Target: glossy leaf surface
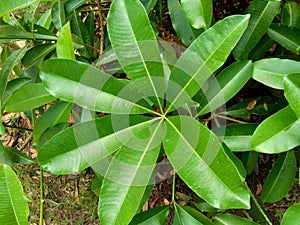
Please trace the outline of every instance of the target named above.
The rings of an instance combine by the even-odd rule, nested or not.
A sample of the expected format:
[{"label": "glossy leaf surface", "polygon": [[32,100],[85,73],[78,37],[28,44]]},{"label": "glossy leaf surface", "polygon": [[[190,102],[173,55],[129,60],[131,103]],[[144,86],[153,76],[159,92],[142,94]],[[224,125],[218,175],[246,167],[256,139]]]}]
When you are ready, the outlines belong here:
[{"label": "glossy leaf surface", "polygon": [[28,6],[38,1],[39,0],[6,0],[1,2],[0,12],[0,16],[3,16],[5,13],[10,12],[14,10]]},{"label": "glossy leaf surface", "polygon": [[287,1],[289,2],[285,2],[283,12],[282,18],[282,22],[290,27],[294,27],[298,29],[300,29],[300,7],[297,3],[292,1]]},{"label": "glossy leaf surface", "polygon": [[39,107],[50,102],[54,101],[56,98],[50,94],[49,93],[40,82],[35,84],[28,84],[22,87],[12,94],[12,96],[7,100],[6,107],[7,111],[12,112],[20,112],[25,111]]},{"label": "glossy leaf surface", "polygon": [[293,150],[288,151],[288,152],[281,154],[279,158],[276,161],[273,167],[268,175],[266,179],[261,193],[261,197],[264,202],[272,203],[276,202],[280,200],[288,193],[292,186],[295,180],[296,172],[296,158]]},{"label": "glossy leaf surface", "polygon": [[258,223],[248,220],[245,218],[237,216],[232,214],[226,213],[227,214],[218,215],[214,217],[215,223],[217,225],[231,225],[235,224],[244,225],[259,225]]},{"label": "glossy leaf surface", "polygon": [[61,28],[57,41],[56,49],[58,58],[70,59],[75,60],[75,56],[74,51],[72,39],[70,25],[70,23],[68,22]]},{"label": "glossy leaf surface", "polygon": [[0,206],[1,218],[1,223],[8,225],[24,225],[29,224],[27,220],[28,219],[29,211],[28,205],[25,200],[23,193],[22,185],[18,178],[12,169],[8,166],[0,163],[0,190],[1,188],[0,196],[1,202]]},{"label": "glossy leaf surface", "polygon": [[146,211],[136,215],[130,223],[129,225],[159,225],[164,224],[166,220],[169,213],[170,207],[168,206],[159,206],[161,207],[156,207],[152,209],[150,209]]},{"label": "glossy leaf surface", "polygon": [[298,118],[300,118],[300,77],[300,73],[296,74],[291,74],[284,78],[284,94],[289,103],[290,106],[294,111]]},{"label": "glossy leaf surface", "polygon": [[[172,117],[167,120],[167,133],[166,138],[164,141],[164,148],[172,165],[181,178],[185,181],[192,190],[214,207],[223,209],[228,208],[249,208],[249,195],[247,190],[243,184],[242,179],[237,170],[234,164],[224,151],[223,147],[216,136],[208,129],[191,118],[183,116],[177,117]],[[217,188],[218,192],[215,191]]]},{"label": "glossy leaf surface", "polygon": [[239,60],[243,60],[247,58],[249,53],[259,41],[267,30],[273,19],[278,12],[280,5],[280,0],[271,1],[253,0],[250,5],[246,11],[246,13],[250,13],[251,17],[249,21],[249,25],[234,50],[234,54],[235,58]]},{"label": "glossy leaf surface", "polygon": [[299,145],[300,145],[300,137],[298,134],[300,130],[300,121],[297,117],[294,112],[290,107],[286,107],[271,116],[265,120],[258,126],[253,135],[251,144],[253,149],[259,152],[266,153],[278,153],[287,151]]},{"label": "glossy leaf surface", "polygon": [[299,224],[300,205],[300,203],[297,203],[296,205],[289,207],[285,213],[284,214],[281,223],[281,225],[294,225]]}]

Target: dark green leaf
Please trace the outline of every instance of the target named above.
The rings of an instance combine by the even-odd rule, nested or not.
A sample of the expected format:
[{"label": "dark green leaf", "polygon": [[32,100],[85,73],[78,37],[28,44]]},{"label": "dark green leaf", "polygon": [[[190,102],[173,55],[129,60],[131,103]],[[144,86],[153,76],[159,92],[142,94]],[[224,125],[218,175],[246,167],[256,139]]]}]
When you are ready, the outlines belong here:
[{"label": "dark green leaf", "polygon": [[269,173],[266,179],[261,193],[261,197],[264,202],[272,203],[276,202],[280,200],[288,193],[292,186],[295,180],[296,172],[296,158],[293,150],[288,151],[288,152],[281,154],[279,158],[276,161],[273,167]]},{"label": "dark green leaf", "polygon": [[278,12],[280,5],[280,1],[278,0],[273,1],[259,0],[255,0],[251,2],[251,3],[246,12],[251,15],[248,27],[245,32],[236,46],[234,50],[234,54],[235,58],[239,60],[243,60],[247,58],[250,52],[259,41],[265,33],[267,29]]},{"label": "dark green leaf", "polygon": [[29,224],[28,221],[29,210],[27,202],[25,200],[21,183],[16,175],[10,167],[6,165],[0,164],[0,191],[1,189],[0,196],[1,202],[0,206],[1,218],[1,223],[7,225],[24,225]]},{"label": "dark green leaf", "polygon": [[65,16],[65,12],[64,3],[60,0],[59,0],[53,5],[52,10],[52,18],[54,26],[60,31],[61,29],[65,24],[66,20]]},{"label": "dark green leaf", "polygon": [[140,0],[140,1],[144,6],[148,14],[152,11],[158,0]]},{"label": "dark green leaf", "polygon": [[288,25],[280,24],[272,24],[268,29],[268,35],[274,40],[287,49],[297,54],[300,54],[300,39],[299,41],[300,32],[297,28],[289,27]]},{"label": "dark green leaf", "polygon": [[294,27],[298,29],[300,29],[300,9],[299,5],[296,2],[290,1],[286,2],[285,1],[283,12],[282,18],[282,22],[290,27]]},{"label": "dark green leaf", "polygon": [[73,13],[73,11],[77,9],[81,6],[85,4],[88,1],[84,0],[70,0],[66,2],[65,5],[65,9],[66,15],[71,15],[69,14]]},{"label": "dark green leaf", "polygon": [[28,84],[22,87],[13,93],[7,101],[6,106],[7,111],[12,112],[20,112],[25,111],[39,107],[50,102],[54,101],[56,98],[51,95],[44,87],[41,83],[37,83],[35,84]]},{"label": "dark green leaf", "polygon": [[165,224],[165,222],[169,213],[170,207],[168,206],[159,206],[161,207],[156,207],[152,209],[146,211],[142,213],[136,215],[130,223],[129,225],[160,225]]},{"label": "dark green leaf", "polygon": [[14,163],[23,164],[31,164],[35,162],[32,159],[22,152],[18,150],[8,146],[3,146],[1,142],[0,144],[0,163],[7,164],[5,165],[13,166]]},{"label": "dark green leaf", "polygon": [[250,53],[248,58],[254,61],[260,60],[266,53],[266,52],[274,46],[274,40],[269,37],[270,36],[266,36],[262,38]]},{"label": "dark green leaf", "polygon": [[242,178],[235,165],[224,151],[223,147],[216,136],[207,128],[192,118],[184,116],[176,116],[167,119],[167,134],[164,143],[164,147],[169,160],[176,171],[179,175],[189,186],[192,190],[214,207],[223,209],[228,208],[249,208],[249,194],[242,181]]},{"label": "dark green leaf", "polygon": [[298,134],[300,131],[300,119],[298,119],[294,112],[290,107],[286,107],[271,116],[265,120],[258,126],[253,135],[251,143],[253,149],[259,152],[273,154],[287,151],[299,145],[300,145],[300,137]]},{"label": "dark green leaf", "polygon": [[217,225],[236,225],[234,224],[243,225],[259,225],[258,223],[254,222],[242,217],[237,216],[232,214],[226,213],[227,214],[218,215],[214,217],[215,223]]},{"label": "dark green leaf", "polygon": [[241,160],[246,170],[247,174],[249,174],[253,172],[258,162],[259,153],[258,153],[254,151],[251,151],[247,152],[243,152],[241,156]]}]

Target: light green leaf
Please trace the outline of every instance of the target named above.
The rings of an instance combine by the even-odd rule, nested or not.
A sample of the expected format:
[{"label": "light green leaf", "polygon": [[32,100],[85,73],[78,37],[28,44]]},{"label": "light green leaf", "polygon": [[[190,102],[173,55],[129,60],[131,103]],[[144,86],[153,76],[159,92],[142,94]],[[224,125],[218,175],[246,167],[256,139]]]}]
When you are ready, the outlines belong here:
[{"label": "light green leaf", "polygon": [[296,2],[290,1],[284,3],[284,7],[282,17],[282,22],[290,27],[294,27],[298,29],[300,29],[300,9],[299,5]]},{"label": "light green leaf", "polygon": [[287,151],[299,145],[300,145],[300,136],[298,135],[300,131],[300,119],[298,119],[293,110],[289,106],[274,114],[265,120],[258,126],[253,135],[251,143],[253,149],[259,152],[273,154]]},{"label": "light green leaf", "polygon": [[292,186],[295,180],[296,172],[297,168],[296,162],[296,158],[293,150],[288,151],[288,152],[281,154],[279,158],[276,161],[273,167],[269,173],[266,179],[262,189],[261,195],[261,199],[265,202],[272,203],[276,202],[280,200],[288,193]]},{"label": "light green leaf", "polygon": [[236,225],[234,224],[243,225],[259,225],[258,223],[248,220],[245,218],[237,216],[232,214],[226,213],[227,214],[218,215],[214,217],[215,223],[217,225]]},{"label": "light green leaf", "polygon": [[181,5],[186,17],[191,25],[196,29],[204,28],[205,29],[209,28],[211,23],[212,17],[212,10],[213,12],[212,5],[212,0],[181,0]]},{"label": "light green leaf", "polygon": [[71,31],[69,22],[67,22],[61,29],[57,40],[56,49],[58,58],[69,59],[75,60],[75,57],[73,45]]},{"label": "light green leaf", "polygon": [[48,128],[62,122],[67,122],[72,108],[72,103],[65,102],[61,102],[53,106],[44,113],[40,119],[38,119],[35,125],[33,133],[34,143],[37,144],[42,133]]},{"label": "light green leaf", "polygon": [[294,111],[298,118],[300,118],[300,77],[300,73],[296,74],[290,74],[286,77],[284,79],[284,94],[289,103],[290,106]]},{"label": "light green leaf", "polygon": [[0,74],[0,100],[4,101],[3,96],[5,92],[9,77],[9,76],[16,64],[20,62],[21,58],[25,55],[27,47],[27,46],[24,47],[16,51],[9,56],[2,65],[1,67]]},{"label": "light green leaf", "polygon": [[181,56],[173,68],[170,76],[170,80],[167,92],[168,99],[171,103],[170,107],[165,112],[169,112],[173,106],[179,106],[185,103],[198,92],[209,76],[223,64],[246,28],[248,22],[249,16],[234,15],[226,18],[220,21],[199,36]]},{"label": "light green leaf", "polygon": [[0,216],[2,224],[9,225],[24,225],[29,224],[28,221],[29,210],[28,205],[25,200],[21,183],[16,175],[10,167],[6,165],[0,164],[0,197],[1,201],[0,208],[1,215]]},{"label": "light green leaf", "polygon": [[200,106],[199,110],[198,115],[203,115],[214,110],[223,105],[239,92],[239,90],[245,85],[252,75],[252,71],[253,69],[251,61],[247,61],[243,62],[237,62],[232,64],[220,73],[217,77],[207,84],[208,87],[207,90],[203,90],[204,94],[199,102]]},{"label": "light green leaf", "polygon": [[196,32],[191,26],[187,20],[185,16],[181,6],[179,2],[179,0],[168,0],[168,7],[170,15],[172,21],[172,25],[178,36],[186,46],[189,46],[196,38]]},{"label": "light green leaf", "polygon": [[65,24],[66,20],[65,16],[65,12],[64,3],[60,0],[59,0],[53,5],[52,10],[52,18],[54,26],[60,31]]},{"label": "light green leaf", "polygon": [[230,124],[226,126],[226,128],[222,127],[214,129],[213,131],[217,136],[221,135],[221,137],[220,137],[224,143],[228,146],[230,150],[234,152],[247,151],[251,150],[251,141],[252,135],[256,128],[257,128],[258,124]]},{"label": "light green leaf", "polygon": [[150,129],[153,131],[143,145],[136,143],[132,146],[126,144],[115,154],[105,175],[101,188],[99,197],[98,214],[100,218],[100,223],[110,225],[128,224],[132,219],[138,210],[144,193],[146,191],[147,185],[153,183],[153,173],[160,150],[161,139],[165,129],[162,125],[163,120],[161,120],[157,123],[153,123]]},{"label": "light green leaf", "polygon": [[10,112],[21,112],[36,108],[48,103],[54,101],[56,98],[51,95],[44,87],[41,83],[37,83],[35,84],[28,84],[22,87],[15,92],[10,97],[7,101],[6,106],[6,110]]},{"label": "light green leaf", "polygon": [[46,56],[55,49],[56,45],[51,43],[49,44],[43,43],[43,44],[35,46],[27,51],[25,55],[22,59],[22,61],[23,65],[27,68],[29,68],[36,64],[39,60]]},{"label": "light green leaf", "polygon": [[0,16],[4,16],[3,15],[14,10],[28,6],[36,2],[38,2],[38,0],[4,0],[6,1],[1,1],[0,14]]},{"label": "light green leaf", "polygon": [[300,54],[300,39],[299,41],[300,32],[297,28],[289,27],[287,26],[289,25],[279,24],[272,24],[268,29],[268,35],[274,40],[287,49],[297,54]]},{"label": "light green leaf", "polygon": [[158,225],[165,224],[166,220],[170,210],[170,207],[168,206],[159,206],[161,207],[156,207],[136,215],[130,223],[129,225]]},{"label": "light green leaf", "polygon": [[184,224],[193,225],[212,225],[213,223],[206,217],[198,211],[193,208],[186,206],[180,206],[180,205],[175,203],[174,207],[175,209],[174,221],[173,225],[186,225]]},{"label": "light green leaf", "polygon": [[113,49],[116,53],[119,61],[127,75],[133,80],[146,77],[151,88],[154,94],[155,103],[162,112],[162,108],[159,97],[163,97],[163,89],[159,88],[153,80],[153,77],[163,77],[163,68],[157,43],[156,37],[153,30],[144,7],[141,2],[137,0],[132,1],[118,0],[112,3],[109,13],[107,23],[108,32]]},{"label": "light green leaf", "polygon": [[285,78],[288,74],[295,73],[300,73],[300,62],[286,59],[268,58],[270,59],[263,59],[258,61],[254,63],[253,78],[254,79],[270,87],[277,89],[284,89],[283,82],[284,76]]},{"label": "light green leaf", "polygon": [[41,70],[40,76],[43,81],[43,84],[51,94],[65,101],[73,102],[85,108],[96,111],[105,112],[112,112],[120,114],[130,114],[128,113],[138,114],[148,112],[153,112],[152,108],[149,105],[138,92],[133,84],[129,86],[127,82],[118,79],[90,65],[76,61],[61,59],[52,59],[42,63],[40,68]]},{"label": "light green leaf", "polygon": [[235,165],[230,158],[225,152],[217,137],[207,128],[194,119],[186,116],[177,116],[166,119],[167,130],[167,134],[163,144],[169,160],[176,171],[183,180],[192,190],[211,205],[217,208],[225,209],[228,208],[249,208],[250,206],[248,189],[244,185],[241,177]]},{"label": "light green leaf", "polygon": [[300,203],[297,203],[296,205],[289,207],[283,216],[281,223],[281,225],[298,225],[299,223],[300,206]]},{"label": "light green leaf", "polygon": [[[94,164],[116,151],[125,143],[129,144],[135,142],[130,140],[139,134],[144,135],[148,134],[147,129],[152,122],[151,118],[141,117],[142,116],[129,117],[129,125],[128,122],[128,115],[108,116],[93,120],[77,124],[59,133],[42,146],[39,152],[38,158],[40,163],[44,169],[54,174],[67,174],[81,171]],[[68,159],[68,163],[66,165],[66,159]]]},{"label": "light green leaf", "polygon": [[243,60],[247,58],[250,52],[264,35],[272,21],[278,12],[280,5],[280,0],[271,1],[263,0],[253,0],[245,12],[250,14],[251,16],[248,27],[233,51],[235,58],[239,60]]},{"label": "light green leaf", "polygon": [[51,16],[52,9],[48,9],[45,13],[44,12],[37,22],[37,25],[41,26],[47,29],[49,29],[52,22],[52,14]]}]

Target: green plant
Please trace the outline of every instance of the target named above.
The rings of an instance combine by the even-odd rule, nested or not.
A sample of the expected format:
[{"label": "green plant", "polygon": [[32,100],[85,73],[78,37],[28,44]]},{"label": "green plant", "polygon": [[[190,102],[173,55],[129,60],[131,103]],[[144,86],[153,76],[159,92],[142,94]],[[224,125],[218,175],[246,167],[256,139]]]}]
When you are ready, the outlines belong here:
[{"label": "green plant", "polygon": [[[100,42],[94,42],[94,12],[89,10],[84,22],[78,14],[89,6],[82,0],[62,1],[58,0],[37,19],[38,1],[26,1],[26,5],[17,1],[7,1],[0,11],[1,18],[0,33],[1,42],[10,44],[3,45],[1,56],[1,110],[12,112],[26,111],[34,124],[33,137],[35,146],[38,150],[38,163],[41,167],[41,193],[43,193],[42,174],[45,170],[57,175],[80,172],[90,166],[98,176],[93,185],[93,190],[99,197],[98,215],[102,224],[164,224],[170,210],[174,211],[173,224],[213,224],[211,220],[191,206],[181,206],[175,199],[175,180],[180,178],[204,201],[194,206],[201,210],[215,212],[214,220],[215,224],[257,224],[249,220],[230,214],[218,215],[217,210],[258,207],[257,222],[271,224],[262,207],[245,183],[246,175],[252,173],[258,159],[258,153],[280,154],[267,178],[260,198],[265,202],[275,202],[283,198],[289,190],[295,178],[297,164],[293,148],[300,146],[299,129],[299,111],[300,65],[296,60],[275,58],[261,59],[275,41],[293,53],[298,54],[297,23],[299,16],[297,4],[288,2],[283,5],[282,24],[271,24],[279,11],[280,1],[253,1],[244,15],[232,15],[212,25],[212,1],[167,1],[173,25],[180,39],[189,47],[185,50],[164,41],[158,41],[148,16],[157,1],[116,0],[112,2],[107,20],[107,31],[111,45],[104,46],[103,28]],[[171,205],[159,207],[140,213],[141,208],[148,198],[155,183],[155,176],[161,157],[166,157],[173,169],[167,176],[173,178]],[[272,88],[284,90],[284,98],[259,96],[253,99],[248,99],[225,110],[223,105],[235,96],[247,83],[251,77],[255,80]],[[1,162],[13,166],[13,162],[30,161],[20,152],[1,145]],[[254,114],[269,117],[261,123],[248,123],[241,120]],[[297,209],[294,205],[284,215],[283,224],[294,222],[292,215]],[[25,46],[10,53],[13,40],[26,40]],[[31,4],[30,10],[19,15],[7,13]],[[68,120],[71,111],[76,125],[69,127]],[[40,225],[43,221],[43,196],[41,196]],[[15,214],[15,219],[23,218],[29,213],[25,210],[21,215]],[[41,112],[41,118],[36,120],[35,108]],[[51,103],[50,109],[44,112],[43,105]],[[279,44],[276,52],[286,52]],[[194,11],[193,4],[204,10]],[[95,0],[95,4],[101,9],[101,2]],[[227,120],[236,124],[224,125]],[[229,57],[232,52],[237,62]],[[6,173],[0,173],[1,180],[5,177]],[[233,152],[240,152],[239,159]],[[8,188],[3,194],[13,191]],[[15,179],[9,168],[11,179]],[[97,58],[96,67],[92,64]],[[270,37],[264,36],[266,31]],[[291,57],[299,57],[289,53]],[[2,134],[6,131],[1,127]],[[99,112],[104,116],[98,117]]]}]

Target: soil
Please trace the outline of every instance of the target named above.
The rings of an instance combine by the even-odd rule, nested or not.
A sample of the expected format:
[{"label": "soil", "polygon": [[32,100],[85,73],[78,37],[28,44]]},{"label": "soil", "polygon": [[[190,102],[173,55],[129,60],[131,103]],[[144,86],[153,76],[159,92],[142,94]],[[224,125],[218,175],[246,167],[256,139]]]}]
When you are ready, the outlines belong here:
[{"label": "soil", "polygon": [[[97,214],[97,197],[91,190],[91,184],[95,176],[91,169],[87,169],[81,173],[64,176],[54,176],[44,171],[44,217],[45,219],[44,224],[62,225],[67,224],[95,225],[99,224]],[[11,126],[23,128],[21,129],[11,128],[7,128],[7,135],[2,137],[1,140],[9,145],[20,149],[34,159],[37,157],[37,152],[32,146],[31,135],[31,131],[26,129],[31,129],[32,125],[24,114],[13,114],[11,115],[4,115],[4,122]],[[40,168],[36,165],[21,165],[16,167],[16,171],[22,182],[26,194],[31,201],[30,206],[30,224],[39,224],[39,204],[40,198],[39,185]],[[248,185],[252,191],[258,198],[263,184],[277,156],[272,156],[260,155],[255,171],[247,177],[247,181]],[[273,204],[262,204],[265,210],[274,225],[279,224],[285,210],[290,206],[300,200],[300,194],[298,182],[295,182],[294,186],[286,197],[282,200]],[[154,187],[148,202],[144,205],[143,211],[154,207],[170,204],[172,196],[172,180],[167,179],[157,183]],[[242,14],[249,5],[250,0],[223,0],[219,1],[214,1],[214,17],[216,21],[233,14]],[[188,188],[178,177],[176,180],[176,197],[179,204],[194,206],[199,199],[196,194]],[[168,41],[180,42],[173,29],[167,10],[162,16],[162,22],[157,28],[161,37]],[[233,104],[245,98],[271,94],[265,89],[251,88],[251,84],[245,87],[229,104]],[[247,218],[253,218],[251,211],[241,210],[230,210],[230,212]],[[172,216],[172,212],[169,217],[167,224],[171,224]],[[261,120],[263,118],[251,118],[255,121]],[[204,213],[211,218],[212,213]],[[97,34],[101,33],[97,28]],[[161,2],[165,5],[165,0]]]}]

